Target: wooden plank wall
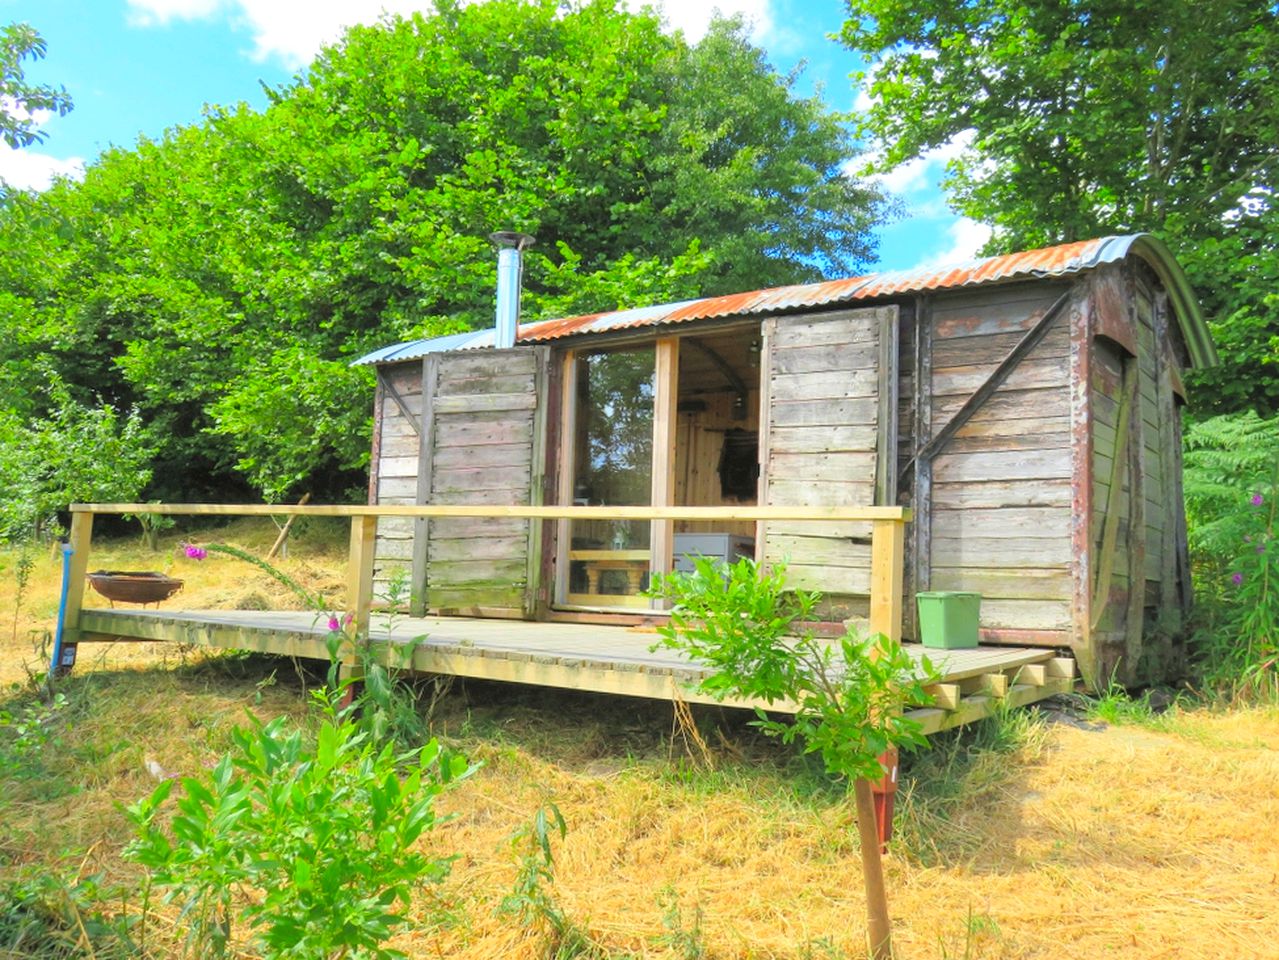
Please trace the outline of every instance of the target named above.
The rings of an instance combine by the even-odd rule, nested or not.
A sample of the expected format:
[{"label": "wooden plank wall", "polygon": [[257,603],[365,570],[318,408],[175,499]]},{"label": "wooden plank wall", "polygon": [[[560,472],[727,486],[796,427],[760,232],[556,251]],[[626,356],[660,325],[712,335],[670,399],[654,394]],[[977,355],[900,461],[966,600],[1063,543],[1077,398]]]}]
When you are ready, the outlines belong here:
[{"label": "wooden plank wall", "polygon": [[[881,419],[895,418],[896,402],[887,414],[881,409],[880,354],[882,331],[898,324],[897,306],[768,319],[764,325],[765,354],[762,365],[767,382],[768,416],[761,442],[763,496],[765,504],[863,506],[876,502],[876,465]],[[870,581],[869,523],[829,525],[820,532],[811,524],[768,523],[762,555],[767,564],[788,560],[788,581],[797,588],[822,591],[827,601],[826,617],[854,616],[866,613]]]},{"label": "wooden plank wall", "polygon": [[[413,505],[416,501],[419,448],[419,427],[422,409],[422,360],[380,367],[374,430],[375,459],[372,468],[370,503],[376,505]],[[374,557],[375,596],[385,596],[387,580],[393,568],[402,568],[407,574],[411,566],[413,546],[413,521],[407,518],[378,518]],[[392,391],[399,396],[403,406],[395,402]]]},{"label": "wooden plank wall", "polygon": [[[419,501],[442,504],[529,505],[534,475],[535,436],[539,427],[540,386],[544,388],[546,348],[526,348],[438,355],[437,389],[433,401],[433,447],[428,468],[429,490]],[[530,526],[527,520],[469,518],[430,520],[425,562],[426,604],[431,610],[521,614],[529,612]]]},{"label": "wooden plank wall", "polygon": [[[1044,631],[1068,631],[1072,624],[1071,480],[1072,476],[1069,365],[1069,310],[1052,321],[1044,336],[932,461],[926,560],[930,589],[977,591],[983,595],[981,620],[987,641],[1032,642],[1045,639]],[[929,396],[932,436],[939,431],[1068,287],[1059,283],[1036,282],[935,297],[931,303]]]},{"label": "wooden plank wall", "polygon": [[[726,429],[757,431],[759,427],[759,392],[756,388],[747,394],[747,417],[741,421],[732,419],[734,395],[730,393],[701,394],[695,398],[706,403],[706,410],[678,413],[675,459],[675,504],[704,506],[756,505],[756,497],[741,500],[723,497],[718,469]],[[754,538],[756,525],[753,521],[723,522],[710,525],[680,520],[675,526],[678,532],[714,530]]]}]

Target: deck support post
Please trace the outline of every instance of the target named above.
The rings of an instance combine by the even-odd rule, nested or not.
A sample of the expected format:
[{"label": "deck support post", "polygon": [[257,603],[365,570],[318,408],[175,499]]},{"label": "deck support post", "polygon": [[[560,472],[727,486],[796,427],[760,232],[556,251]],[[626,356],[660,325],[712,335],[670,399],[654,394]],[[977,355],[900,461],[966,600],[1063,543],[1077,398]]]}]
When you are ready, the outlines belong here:
[{"label": "deck support post", "polygon": [[81,633],[80,623],[92,535],[93,513],[73,510],[68,543],[71,552],[70,563],[67,574],[68,580],[66,601],[63,614],[63,626],[62,641],[57,653],[57,662],[51,665],[51,672],[58,675],[69,673],[76,660],[77,647]]},{"label": "deck support post", "polygon": [[352,618],[351,629],[356,636],[367,636],[370,620],[370,613],[373,597],[373,568],[377,518],[370,515],[352,516],[347,575],[347,601]]},{"label": "deck support post", "polygon": [[897,644],[902,640],[903,603],[903,576],[905,529],[904,521],[899,519],[872,521],[870,608],[869,623],[871,635],[882,634]]}]

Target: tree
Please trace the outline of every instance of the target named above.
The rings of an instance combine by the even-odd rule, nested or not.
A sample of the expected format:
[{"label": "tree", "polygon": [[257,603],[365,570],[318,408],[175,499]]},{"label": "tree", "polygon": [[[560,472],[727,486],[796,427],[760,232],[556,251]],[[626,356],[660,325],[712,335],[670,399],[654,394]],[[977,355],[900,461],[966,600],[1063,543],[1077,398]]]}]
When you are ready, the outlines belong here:
[{"label": "tree", "polygon": [[1279,306],[1257,290],[1279,272],[1273,193],[1279,177],[1279,91],[1273,81],[1279,68],[1279,6],[1247,0],[1224,0],[1209,4],[1162,0],[974,0],[960,4],[935,0],[847,0],[850,16],[842,31],[843,42],[874,60],[866,78],[873,101],[862,128],[883,146],[883,166],[890,168],[945,144],[963,145],[945,184],[957,211],[995,227],[990,253],[1119,232],[1152,231],[1162,235],[1180,255],[1226,349],[1224,370],[1200,378],[1200,399],[1223,408],[1279,408],[1279,382],[1274,376]]},{"label": "tree", "polygon": [[212,110],[203,123],[106,153],[88,166],[84,181],[0,201],[0,407],[31,407],[21,385],[36,356],[45,356],[81,403],[100,396],[120,409],[137,406],[163,443],[150,496],[239,496],[238,474],[267,496],[341,497],[359,481],[368,457],[372,375],[348,364],[364,352],[396,341],[492,325],[496,262],[486,234],[497,228],[521,229],[539,237],[524,270],[526,319],[611,309],[856,272],[874,255],[871,228],[884,208],[878,193],[843,172],[856,152],[848,128],[816,99],[799,99],[732,21],[721,21],[696,46],[663,32],[655,14],[627,14],[600,0],[565,9],[554,0],[497,0],[484,4],[439,3],[437,11],[352,29],[258,113],[243,106]]},{"label": "tree", "polygon": [[757,706],[755,726],[787,743],[800,742],[805,752],[819,754],[829,775],[844,778],[854,795],[868,910],[868,938],[872,960],[888,960],[892,957],[891,932],[871,783],[886,776],[880,756],[897,748],[913,749],[927,744],[918,722],[902,713],[904,705],[930,702],[924,685],[936,681],[936,673],[927,657],[917,664],[898,644],[882,634],[862,640],[850,627],[840,639],[818,638],[805,624],[812,622],[819,594],[786,589],[784,566],[762,571],[748,558],[731,565],[698,556],[692,573],[678,572],[656,577],[650,595],[671,602],[669,622],[657,628],[661,645],[681,652],[708,670],[697,689],[720,700],[730,697],[788,710],[792,716],[778,719]]},{"label": "tree", "polygon": [[12,23],[0,28],[0,138],[12,148],[22,148],[44,140],[47,135],[39,129],[38,122],[34,115],[36,111],[51,111],[63,116],[72,109],[72,99],[64,88],[46,84],[32,85],[25,78],[23,63],[24,59],[40,60],[46,55],[46,43],[37,31],[25,23]]}]

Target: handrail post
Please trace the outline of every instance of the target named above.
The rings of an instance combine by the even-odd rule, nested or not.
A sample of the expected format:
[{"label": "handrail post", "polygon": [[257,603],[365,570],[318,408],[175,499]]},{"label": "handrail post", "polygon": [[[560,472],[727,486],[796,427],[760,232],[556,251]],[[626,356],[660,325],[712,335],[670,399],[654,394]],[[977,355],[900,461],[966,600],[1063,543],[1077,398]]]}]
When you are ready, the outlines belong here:
[{"label": "handrail post", "polygon": [[870,606],[869,625],[871,634],[883,634],[897,644],[902,640],[903,603],[903,578],[905,523],[903,519],[872,520]]},{"label": "handrail post", "polygon": [[370,622],[370,613],[373,597],[373,575],[377,517],[372,515],[352,516],[347,574],[347,601],[352,618],[351,629],[356,636],[367,636]]},{"label": "handrail post", "polygon": [[65,673],[74,665],[77,646],[81,633],[81,619],[92,536],[93,514],[86,511],[74,511],[71,516],[68,544],[71,551],[70,563],[67,572],[67,596],[63,614],[63,626],[62,641],[57,658],[58,662],[50,666],[55,673]]}]

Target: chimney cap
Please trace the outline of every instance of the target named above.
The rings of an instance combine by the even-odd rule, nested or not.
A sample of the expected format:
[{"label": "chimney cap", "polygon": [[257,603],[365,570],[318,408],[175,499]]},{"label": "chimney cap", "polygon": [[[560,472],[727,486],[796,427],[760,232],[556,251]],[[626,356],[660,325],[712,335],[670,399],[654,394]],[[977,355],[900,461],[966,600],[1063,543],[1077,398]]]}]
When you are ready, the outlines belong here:
[{"label": "chimney cap", "polygon": [[515,231],[498,231],[489,234],[488,239],[499,247],[509,247],[521,251],[533,245],[536,241],[535,236]]}]

